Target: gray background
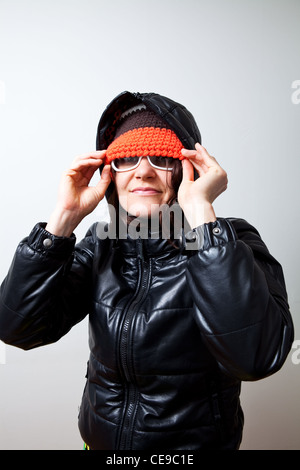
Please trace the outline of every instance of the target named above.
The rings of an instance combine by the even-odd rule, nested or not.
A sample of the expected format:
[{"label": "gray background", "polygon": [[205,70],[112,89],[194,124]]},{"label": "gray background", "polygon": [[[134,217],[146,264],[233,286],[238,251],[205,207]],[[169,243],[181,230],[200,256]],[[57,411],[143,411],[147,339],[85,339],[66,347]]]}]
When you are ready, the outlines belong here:
[{"label": "gray background", "polygon": [[[0,278],[5,276],[17,244],[38,221],[46,221],[54,206],[60,174],[77,155],[94,149],[96,129],[101,111],[120,91],[155,91],[185,104],[195,116],[203,136],[203,144],[228,172],[229,189],[215,202],[217,216],[243,217],[256,226],[272,253],[283,265],[291,309],[296,327],[295,340],[300,340],[299,321],[299,223],[298,194],[300,139],[300,92],[293,88],[300,79],[300,0],[109,0],[0,0],[0,154],[1,185]],[[77,428],[77,413],[81,398],[88,355],[86,319],[57,344],[27,352],[5,346],[6,364],[0,366],[0,449],[82,449],[82,443]],[[258,382],[242,384],[242,400],[246,422],[242,449],[300,449],[299,364],[299,347],[292,350],[283,368],[276,375]],[[90,224],[105,214],[105,204],[100,204],[93,214],[83,221],[75,234],[81,239]]]}]

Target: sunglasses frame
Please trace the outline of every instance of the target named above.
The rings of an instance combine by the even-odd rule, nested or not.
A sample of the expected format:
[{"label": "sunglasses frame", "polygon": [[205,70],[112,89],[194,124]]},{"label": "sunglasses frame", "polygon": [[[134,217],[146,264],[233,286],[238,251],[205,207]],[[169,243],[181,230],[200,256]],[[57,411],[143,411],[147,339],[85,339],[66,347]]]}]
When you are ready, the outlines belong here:
[{"label": "sunglasses frame", "polygon": [[[111,161],[111,165],[113,169],[117,172],[123,172],[130,171],[136,169],[139,165],[142,159],[143,158],[147,158],[148,161],[151,166],[157,169],[165,171],[171,171],[174,169],[172,168],[166,168],[160,167],[152,163],[150,159],[153,157],[149,156],[146,157],[141,156],[139,156],[138,159],[137,163],[133,166],[129,168],[125,169],[119,169],[115,166],[114,161],[114,160]],[[165,158],[171,158],[169,157],[162,157]],[[134,158],[136,157],[131,157]]]}]

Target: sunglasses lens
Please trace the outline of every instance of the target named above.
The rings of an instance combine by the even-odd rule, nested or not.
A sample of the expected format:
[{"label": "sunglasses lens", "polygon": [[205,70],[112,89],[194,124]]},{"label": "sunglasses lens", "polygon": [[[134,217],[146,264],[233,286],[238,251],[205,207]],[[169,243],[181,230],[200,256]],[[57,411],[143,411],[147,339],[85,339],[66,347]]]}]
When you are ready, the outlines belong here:
[{"label": "sunglasses lens", "polygon": [[[135,168],[138,166],[139,162],[142,157],[127,157],[123,158],[114,159],[112,162],[113,169],[117,171],[127,171]],[[147,157],[152,166],[159,169],[168,170],[172,170],[175,165],[175,159],[171,157],[151,156]]]},{"label": "sunglasses lens", "polygon": [[164,169],[173,169],[175,165],[175,159],[171,157],[151,156],[149,158],[152,164],[157,167]]},{"label": "sunglasses lens", "polygon": [[139,158],[140,157],[126,157],[124,158],[120,158],[113,160],[114,165],[116,170],[118,170],[122,171],[129,170],[137,165]]}]

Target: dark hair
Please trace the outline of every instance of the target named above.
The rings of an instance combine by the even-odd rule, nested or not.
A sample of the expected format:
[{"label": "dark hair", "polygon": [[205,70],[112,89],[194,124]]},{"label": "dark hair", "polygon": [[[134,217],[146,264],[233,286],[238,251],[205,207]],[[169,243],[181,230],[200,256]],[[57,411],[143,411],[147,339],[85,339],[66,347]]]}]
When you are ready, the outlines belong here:
[{"label": "dark hair", "polygon": [[169,206],[170,205],[175,202],[176,199],[177,201],[177,195],[182,179],[182,168],[181,161],[177,159],[176,159],[174,163],[175,163],[174,166],[172,173],[171,183],[175,193],[175,200],[174,198],[170,201],[168,201]]}]

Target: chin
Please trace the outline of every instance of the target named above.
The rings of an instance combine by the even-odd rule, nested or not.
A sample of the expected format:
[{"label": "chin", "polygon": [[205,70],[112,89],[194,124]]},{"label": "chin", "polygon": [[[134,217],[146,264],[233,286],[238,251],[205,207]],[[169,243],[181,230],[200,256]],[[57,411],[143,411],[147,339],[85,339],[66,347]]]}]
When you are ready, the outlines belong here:
[{"label": "chin", "polygon": [[151,208],[148,209],[148,208],[137,206],[133,206],[135,207],[130,207],[128,211],[127,212],[130,216],[137,217],[145,219],[151,217]]},{"label": "chin", "polygon": [[135,217],[138,217],[142,219],[147,219],[151,217],[156,217],[159,213],[159,204],[155,203],[143,203],[145,204],[139,203],[129,205],[126,211],[127,211],[128,215]]}]

